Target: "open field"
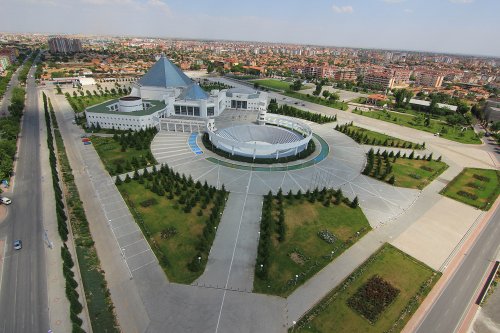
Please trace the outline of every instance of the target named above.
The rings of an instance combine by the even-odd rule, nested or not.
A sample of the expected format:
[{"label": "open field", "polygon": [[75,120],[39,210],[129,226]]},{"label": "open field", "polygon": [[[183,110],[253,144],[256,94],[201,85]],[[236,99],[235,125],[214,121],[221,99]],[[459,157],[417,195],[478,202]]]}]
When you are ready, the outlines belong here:
[{"label": "open field", "polygon": [[[439,275],[428,267],[387,243],[364,263],[308,313],[289,331],[300,332],[399,332],[410,318],[438,279]],[[399,291],[394,300],[384,308],[380,315],[373,324],[348,305],[348,301],[374,276],[378,276]]]},{"label": "open field", "polygon": [[449,183],[441,193],[442,194],[453,199],[478,208],[484,210],[488,210],[495,201],[500,193],[500,171],[496,170],[485,169],[465,168],[462,172]]},{"label": "open field", "polygon": [[396,138],[382,133],[377,132],[362,128],[352,125],[344,125],[336,127],[336,131],[337,130],[347,135],[352,138],[357,142],[361,144],[376,145],[381,146],[394,147],[398,147],[412,149],[424,149],[423,145]]},{"label": "open field", "polygon": [[[120,143],[110,137],[105,137],[91,136],[90,138],[106,169],[111,175],[119,174],[143,168],[157,162],[151,156],[150,148],[141,149],[139,150],[133,147],[128,147],[123,153]],[[122,171],[117,173],[117,165],[122,164]],[[135,159],[137,163],[134,162]]]},{"label": "open field", "polygon": [[[270,263],[268,279],[264,280],[256,277],[254,281],[254,291],[269,294],[274,294],[285,297],[332,261],[358,240],[371,229],[367,220],[360,208],[351,208],[344,203],[327,207],[319,202],[311,203],[306,200],[293,199],[293,201],[286,199],[284,205],[286,232],[284,241],[280,242],[273,236],[270,254]],[[318,233],[324,229],[334,235],[334,240],[331,244],[319,237]]]},{"label": "open field", "polygon": [[[206,258],[200,252],[198,245],[206,224],[207,219],[211,212],[214,203],[208,203],[204,209],[199,201],[190,212],[185,212],[183,206],[178,201],[185,193],[179,192],[170,199],[165,195],[161,196],[146,188],[146,184],[140,184],[139,181],[132,180],[118,185],[118,188],[124,197],[126,202],[160,262],[170,281],[180,283],[190,283],[202,274],[206,263]],[[188,266],[198,254],[201,258],[199,262],[201,269],[197,271],[190,270]],[[208,248],[212,247],[210,242]]]},{"label": "open field", "polygon": [[425,126],[424,114],[417,116],[388,111],[366,111],[366,112],[353,110],[352,112],[360,115],[393,123],[403,126],[432,133],[440,133],[440,136],[446,139],[468,144],[480,144],[481,141],[473,130],[469,128],[464,131],[462,131],[460,126],[451,126],[443,122],[431,118],[429,126]]}]

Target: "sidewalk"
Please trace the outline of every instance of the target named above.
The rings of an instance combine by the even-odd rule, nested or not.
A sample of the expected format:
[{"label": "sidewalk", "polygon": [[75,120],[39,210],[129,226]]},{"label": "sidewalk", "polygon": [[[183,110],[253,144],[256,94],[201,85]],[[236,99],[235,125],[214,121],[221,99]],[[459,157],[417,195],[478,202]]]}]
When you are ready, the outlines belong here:
[{"label": "sidewalk", "polygon": [[217,232],[216,237],[212,246],[205,271],[193,284],[208,287],[222,288],[241,291],[251,292],[253,288],[254,267],[256,259],[260,225],[260,218],[262,203],[262,196],[230,193]]},{"label": "sidewalk", "polygon": [[[88,219],[91,232],[102,268],[105,272],[105,277],[108,285],[120,328],[123,332],[145,332],[150,321],[134,281],[131,277],[131,272],[125,257],[130,249],[141,253],[142,249],[135,248],[146,242],[141,233],[134,231],[139,229],[134,221],[111,179],[104,169],[97,154],[92,146],[82,146],[79,137],[81,133],[73,130],[71,122],[73,118],[72,111],[63,96],[49,93],[59,124],[59,128],[65,144],[68,158],[73,171],[74,178]],[[107,215],[104,209],[107,204],[122,206]],[[131,247],[123,244],[116,244],[117,235]],[[130,260],[143,259],[140,255]],[[138,239],[131,239],[137,235]],[[114,227],[113,223],[117,223]]]},{"label": "sidewalk", "polygon": [[[451,261],[445,270],[442,276],[406,325],[402,332],[407,333],[414,332],[444,290],[455,273],[462,263],[465,256],[469,251],[487,224],[487,221],[500,205],[500,199],[497,199],[496,203],[491,207],[487,214],[484,215],[479,225],[474,230]],[[470,321],[473,318],[469,318]]]}]

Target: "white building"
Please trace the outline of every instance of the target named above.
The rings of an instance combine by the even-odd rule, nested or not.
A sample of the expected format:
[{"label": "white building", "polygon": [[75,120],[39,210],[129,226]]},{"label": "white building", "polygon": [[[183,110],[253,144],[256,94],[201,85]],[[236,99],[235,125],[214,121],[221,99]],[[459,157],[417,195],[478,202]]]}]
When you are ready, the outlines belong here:
[{"label": "white building", "polygon": [[166,57],[162,56],[142,78],[132,85],[131,95],[89,107],[85,111],[88,126],[99,124],[101,128],[129,129],[136,130],[159,125],[160,118],[173,117],[183,119],[203,120],[220,115],[226,109],[251,110],[266,110],[268,105],[268,98],[267,93],[248,89],[235,88],[219,91],[214,89],[209,93],[205,92],[200,86],[189,78],[176,66],[169,61]]}]

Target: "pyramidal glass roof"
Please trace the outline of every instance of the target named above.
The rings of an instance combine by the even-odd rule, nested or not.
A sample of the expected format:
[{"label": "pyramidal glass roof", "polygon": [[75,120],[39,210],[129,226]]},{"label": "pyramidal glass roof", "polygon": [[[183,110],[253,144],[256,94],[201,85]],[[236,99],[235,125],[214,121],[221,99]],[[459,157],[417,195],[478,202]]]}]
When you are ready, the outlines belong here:
[{"label": "pyramidal glass roof", "polygon": [[160,58],[149,70],[138,82],[142,86],[167,87],[186,87],[192,84],[192,80],[183,73],[181,69],[180,69],[166,58],[163,54]]},{"label": "pyramidal glass roof", "polygon": [[193,100],[208,99],[208,95],[198,84],[192,83],[189,87],[184,90],[179,97],[179,99],[188,100]]}]

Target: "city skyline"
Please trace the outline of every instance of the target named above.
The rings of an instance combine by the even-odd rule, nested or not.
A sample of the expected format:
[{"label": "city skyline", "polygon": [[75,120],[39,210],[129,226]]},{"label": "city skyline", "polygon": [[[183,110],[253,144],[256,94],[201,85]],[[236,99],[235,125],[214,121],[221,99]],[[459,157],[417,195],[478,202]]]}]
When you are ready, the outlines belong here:
[{"label": "city skyline", "polygon": [[[193,1],[188,4],[174,0],[81,0],[77,3],[79,10],[78,16],[64,14],[75,7],[66,0],[23,0],[18,2],[3,4],[5,19],[0,22],[0,31],[26,33],[109,35],[195,39],[247,41],[394,50],[400,50],[500,57],[500,45],[483,41],[494,40],[496,32],[500,31],[500,24],[494,17],[500,8],[500,3],[490,0],[443,0],[439,2],[407,0],[339,1],[319,1],[313,5],[294,0],[286,4],[282,1],[268,4],[258,0],[251,7],[242,9],[238,6],[226,6],[219,0],[208,2]],[[17,20],[18,15],[24,15],[27,20]],[[58,17],[50,21],[49,17]]]}]

